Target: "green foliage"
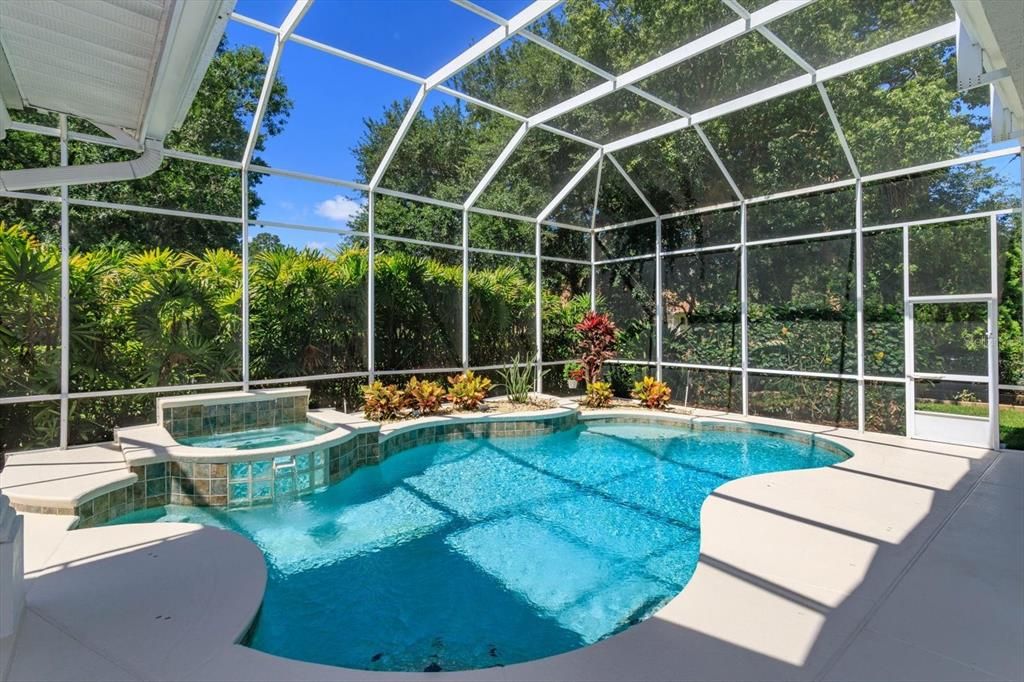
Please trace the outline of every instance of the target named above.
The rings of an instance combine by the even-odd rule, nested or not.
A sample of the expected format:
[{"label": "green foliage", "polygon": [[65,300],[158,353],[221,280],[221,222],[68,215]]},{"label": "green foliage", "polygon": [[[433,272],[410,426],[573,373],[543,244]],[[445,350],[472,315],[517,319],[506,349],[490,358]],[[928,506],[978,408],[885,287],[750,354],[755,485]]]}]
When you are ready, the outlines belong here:
[{"label": "green foliage", "polygon": [[362,390],[364,403],[363,408],[365,417],[370,420],[381,421],[395,419],[407,405],[407,398],[404,391],[394,384],[385,385],[378,380],[366,386]]},{"label": "green foliage", "polygon": [[492,386],[490,379],[486,377],[475,375],[471,369],[461,374],[448,377],[449,389],[447,395],[448,400],[453,403],[454,407],[461,410],[476,410],[485,399]]},{"label": "green foliage", "polygon": [[630,396],[640,401],[642,406],[651,409],[665,409],[670,401],[672,395],[672,391],[666,383],[658,380],[650,376],[645,376],[644,378],[636,382]]},{"label": "green foliage", "polygon": [[0,355],[0,373],[6,385],[3,395],[59,392],[59,309],[51,304],[59,297],[60,261],[58,249],[46,248],[22,226],[0,223],[0,348],[7,350]]},{"label": "green foliage", "polygon": [[566,380],[579,381],[585,381],[583,367],[579,362],[573,361],[565,364],[563,368],[563,376]]},{"label": "green foliage", "polygon": [[442,405],[445,395],[445,390],[437,381],[421,381],[413,376],[407,383],[404,391],[407,403],[413,410],[421,415],[429,415],[438,412]]},{"label": "green foliage", "polygon": [[[221,249],[190,253],[161,248],[138,250],[121,244],[74,252],[69,263],[71,294],[71,388],[75,392],[240,380],[241,262],[235,253]],[[357,246],[335,253],[271,246],[253,256],[250,272],[250,370],[255,379],[366,370],[367,253]],[[2,225],[0,237],[0,396],[59,392],[59,245],[38,239],[23,227]],[[404,253],[380,253],[376,259],[378,331],[394,342],[378,343],[378,355],[388,368],[422,366],[446,344],[458,349],[459,326],[450,324],[457,316],[462,267]],[[152,396],[72,401],[73,442],[91,442],[110,437],[111,427],[152,418]],[[527,320],[533,313],[533,282],[512,271],[471,270],[470,296],[481,308],[505,310],[509,319]],[[57,402],[3,410],[0,426],[10,449],[52,444],[59,417]],[[472,347],[488,357],[510,357],[501,316],[481,316],[473,329]],[[340,407],[359,404],[361,392],[353,382],[312,382],[319,405]],[[555,314],[558,305],[579,307],[579,300],[550,301],[555,321],[566,316]],[[564,338],[568,332],[553,326],[545,331]]]},{"label": "green foliage", "polygon": [[498,372],[504,383],[508,400],[517,403],[529,403],[529,394],[534,386],[534,365],[532,357],[528,356],[521,362],[517,354],[511,363]]},{"label": "green foliage", "polygon": [[610,404],[614,395],[610,383],[603,381],[590,381],[586,387],[586,392],[582,402],[586,406],[595,408],[604,407]]},{"label": "green foliage", "polygon": [[[168,136],[164,143],[170,148],[227,159],[240,159],[247,140],[249,122],[255,111],[266,71],[266,57],[258,47],[244,46],[228,49],[222,41],[181,128]],[[72,198],[167,208],[237,217],[241,210],[241,177],[236,169],[166,158],[157,174],[131,181],[71,187]],[[138,229],[138,214],[113,209],[71,206],[70,218],[77,248],[89,248],[119,240],[148,247],[171,247],[196,253],[208,248],[239,249],[238,224],[220,221],[193,220],[153,214],[146,217],[146,229]],[[26,133],[14,133],[0,145],[0,167],[5,169],[41,167],[59,165],[59,143],[54,139]],[[41,236],[59,224],[59,204],[22,201],[0,202],[0,221],[21,222]],[[284,82],[277,78],[273,86],[256,145],[257,152],[263,149],[266,138],[280,133],[292,107]],[[69,143],[69,163],[79,165],[133,159],[138,153],[74,141]],[[255,172],[249,176],[249,217],[255,217],[262,202],[256,190],[263,177]],[[73,131],[98,134],[91,124],[73,119],[68,124]],[[21,120],[53,125],[45,115],[21,112]]]}]

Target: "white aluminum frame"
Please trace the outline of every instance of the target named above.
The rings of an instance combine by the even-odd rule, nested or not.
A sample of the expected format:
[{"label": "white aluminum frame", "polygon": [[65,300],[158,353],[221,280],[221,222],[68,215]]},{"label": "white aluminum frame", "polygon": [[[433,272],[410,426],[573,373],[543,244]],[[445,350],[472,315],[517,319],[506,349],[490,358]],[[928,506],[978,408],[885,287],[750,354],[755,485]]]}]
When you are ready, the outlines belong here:
[{"label": "white aluminum frame", "polygon": [[[299,382],[460,371],[465,369],[490,370],[501,366],[471,366],[469,342],[469,257],[473,252],[535,259],[535,357],[540,367],[559,366],[568,362],[543,360],[542,299],[542,262],[564,262],[590,266],[591,309],[597,307],[597,267],[606,264],[655,258],[656,356],[652,361],[617,360],[612,362],[653,367],[660,378],[665,367],[739,373],[742,378],[743,414],[749,413],[749,375],[795,375],[857,382],[859,430],[865,427],[865,383],[910,383],[910,378],[867,376],[864,365],[863,234],[885,230],[902,230],[906,238],[910,226],[988,216],[995,232],[997,217],[1021,211],[1015,208],[865,227],[863,217],[863,189],[865,184],[957,165],[1020,154],[1020,146],[981,153],[869,175],[861,175],[823,82],[955,36],[955,21],[817,69],[771,32],[770,22],[806,6],[815,0],[781,0],[749,13],[735,0],[721,0],[739,19],[616,77],[527,30],[530,24],[558,5],[561,0],[538,0],[511,19],[504,19],[466,0],[451,1],[496,23],[499,27],[429,76],[421,77],[302,36],[296,32],[314,0],[297,0],[280,26],[273,26],[234,13],[230,19],[274,35],[274,45],[242,160],[228,160],[171,149],[164,150],[167,157],[239,170],[242,179],[241,216],[227,216],[71,198],[65,185],[58,196],[27,192],[0,192],[4,198],[61,203],[61,366],[60,393],[0,397],[0,405],[60,401],[60,447],[69,446],[69,401],[79,399],[225,389]],[[69,207],[75,205],[239,224],[242,238],[242,381],[82,392],[70,391]],[[372,275],[367,282],[367,370],[282,378],[254,379],[249,374],[249,301],[248,236],[251,225],[335,233],[368,239],[369,267],[372,274],[377,240],[394,241],[461,251],[463,261],[461,367],[376,370],[374,330],[375,295]],[[417,84],[417,95],[369,184],[252,164],[252,157],[284,48],[291,41]],[[857,370],[855,375],[750,367],[748,357],[747,249],[766,244],[824,239],[853,234],[856,240]],[[850,168],[852,178],[762,196],[744,197],[699,124],[810,86],[817,88]],[[404,137],[429,94],[433,90],[518,121],[520,127],[465,201],[457,203],[381,187],[381,182]],[[738,249],[741,262],[741,364],[737,368],[663,361],[663,257],[681,254],[707,253]],[[638,81],[751,31],[757,31],[804,70],[806,74],[701,111],[688,113],[637,87]],[[522,116],[444,85],[445,81],[516,34],[604,78],[606,82],[534,115]],[[693,127],[737,200],[660,215],[614,156],[614,151]],[[534,126],[594,148],[595,152],[537,216],[520,215],[474,206],[527,134]],[[366,193],[369,218],[367,232],[248,218],[248,179],[251,172],[342,187]],[[750,241],[747,232],[747,207],[752,204],[855,186],[856,224],[850,229]],[[623,88],[680,117],[674,121],[603,145],[550,125],[548,121]],[[462,210],[463,229],[461,241],[455,245],[376,233],[375,204],[377,194]],[[661,233],[663,220],[738,207],[740,214],[740,242],[663,252]],[[535,238],[533,253],[517,253],[469,246],[469,213],[484,214],[533,223]],[[606,159],[651,211],[650,217],[597,228],[602,173],[607,172]],[[649,224],[656,232],[655,253],[605,260],[597,259],[596,236],[598,232]],[[592,213],[587,226],[564,224],[548,217],[595,166],[597,174]],[[582,260],[543,255],[541,234],[543,225],[590,234],[590,259]],[[68,131],[63,115],[57,128],[12,122],[8,128],[60,138],[62,165],[66,165],[68,140],[129,149],[123,140]],[[989,378],[991,409],[997,410],[999,389],[1022,389],[1000,385],[995,375]],[[991,346],[990,373],[998,371],[998,350]],[[993,247],[993,288],[996,253]],[[538,374],[537,390],[544,386]]]}]

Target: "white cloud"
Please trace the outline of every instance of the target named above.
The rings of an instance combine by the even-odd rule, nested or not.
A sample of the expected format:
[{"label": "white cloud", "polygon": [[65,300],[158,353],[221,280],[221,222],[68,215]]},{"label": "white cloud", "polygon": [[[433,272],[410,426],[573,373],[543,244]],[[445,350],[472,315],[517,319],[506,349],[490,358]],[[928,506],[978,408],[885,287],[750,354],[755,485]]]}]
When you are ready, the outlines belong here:
[{"label": "white cloud", "polygon": [[358,202],[342,195],[337,195],[332,198],[316,204],[316,214],[334,221],[343,222],[348,222],[359,213],[362,205]]},{"label": "white cloud", "polygon": [[306,243],[304,248],[314,250],[323,251],[327,249],[327,245],[325,243],[317,241],[310,241]]}]

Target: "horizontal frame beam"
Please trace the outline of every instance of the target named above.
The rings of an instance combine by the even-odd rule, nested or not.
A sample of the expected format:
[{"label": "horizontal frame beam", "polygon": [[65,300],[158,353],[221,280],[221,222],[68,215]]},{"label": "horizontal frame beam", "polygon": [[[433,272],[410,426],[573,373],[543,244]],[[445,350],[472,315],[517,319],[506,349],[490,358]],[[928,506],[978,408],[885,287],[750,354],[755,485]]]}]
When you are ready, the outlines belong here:
[{"label": "horizontal frame beam", "polygon": [[956,22],[951,22],[819,69],[814,74],[806,73],[774,85],[694,113],[686,118],[660,125],[650,129],[606,144],[605,151],[612,152],[680,131],[699,123],[703,123],[750,107],[856,71],[952,37],[956,36]]}]

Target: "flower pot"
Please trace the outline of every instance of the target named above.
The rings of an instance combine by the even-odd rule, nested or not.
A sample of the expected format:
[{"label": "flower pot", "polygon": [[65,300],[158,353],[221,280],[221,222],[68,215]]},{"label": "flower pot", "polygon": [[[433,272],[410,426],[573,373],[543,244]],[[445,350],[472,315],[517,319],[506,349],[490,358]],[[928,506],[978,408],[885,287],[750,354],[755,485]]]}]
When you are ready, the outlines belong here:
[{"label": "flower pot", "polygon": [[578,385],[578,381],[573,379],[569,379],[570,380],[567,380],[568,384],[568,388],[572,389],[576,389]]}]

